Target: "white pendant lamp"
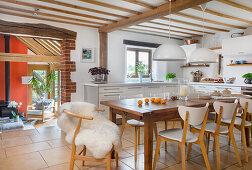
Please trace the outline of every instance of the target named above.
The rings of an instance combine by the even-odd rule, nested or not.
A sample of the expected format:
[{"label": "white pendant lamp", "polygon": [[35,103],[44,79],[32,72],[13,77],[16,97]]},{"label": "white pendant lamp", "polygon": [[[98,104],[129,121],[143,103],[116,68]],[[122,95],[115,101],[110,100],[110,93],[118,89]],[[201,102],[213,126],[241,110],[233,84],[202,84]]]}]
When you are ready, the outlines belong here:
[{"label": "white pendant lamp", "polygon": [[[155,51],[153,56],[153,60],[156,61],[177,61],[186,60],[186,56],[185,52],[179,45],[172,42],[168,42],[170,43],[163,44],[158,47]],[[171,0],[169,0],[170,5],[169,8],[169,38],[170,40],[170,35],[171,17]]]},{"label": "white pendant lamp", "polygon": [[[202,42],[202,48],[199,48],[192,52],[190,56],[189,56],[187,61],[189,62],[187,63],[217,63],[218,61],[218,54],[211,50],[207,48],[203,48],[203,40]],[[206,8],[206,4],[202,4],[201,7],[201,8],[203,12],[203,35],[202,39],[204,36],[204,31],[205,27],[204,22],[204,13]]]}]

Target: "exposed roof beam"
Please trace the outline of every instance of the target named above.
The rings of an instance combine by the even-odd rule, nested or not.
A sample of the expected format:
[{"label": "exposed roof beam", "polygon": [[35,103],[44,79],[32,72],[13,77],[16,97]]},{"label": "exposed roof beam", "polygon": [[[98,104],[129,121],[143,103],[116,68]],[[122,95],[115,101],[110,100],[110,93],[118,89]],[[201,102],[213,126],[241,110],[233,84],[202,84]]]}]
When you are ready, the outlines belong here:
[{"label": "exposed roof beam", "polygon": [[47,42],[43,41],[45,40],[40,39],[36,39],[34,40],[40,44],[49,51],[53,53],[55,56],[58,55],[57,52],[48,45]]},{"label": "exposed roof beam", "polygon": [[[169,34],[162,32],[156,31],[152,31],[143,29],[133,28],[126,28],[122,30],[132,30],[136,32],[139,32],[140,30],[140,32],[148,34],[149,33],[154,34],[161,35],[169,37]],[[183,39],[188,38],[190,37],[186,37],[178,35],[171,34],[170,37],[174,38],[178,38]]]},{"label": "exposed roof beam", "polygon": [[[230,19],[235,20],[246,23],[252,24],[252,21],[251,21],[244,19],[232,16],[217,12],[207,9],[205,9],[205,13],[206,11],[207,13],[221,17],[227,18]],[[203,10],[199,7],[193,7],[194,10],[202,11]]]},{"label": "exposed roof beam", "polygon": [[99,20],[111,22],[116,22],[116,20],[109,19],[95,16],[79,13],[74,12],[70,11],[68,11],[56,8],[49,7],[47,6],[39,5],[31,3],[23,2],[19,0],[0,0],[0,1],[16,4],[20,5],[25,6],[41,9],[49,10],[51,11],[63,13],[73,15],[79,16],[83,17],[88,18]]},{"label": "exposed roof beam", "polygon": [[60,60],[60,56],[53,56],[37,55],[22,54],[10,53],[0,53],[0,61],[8,61],[25,62],[41,62],[56,63],[60,63],[61,59]]},{"label": "exposed roof beam", "polygon": [[107,8],[113,9],[126,12],[134,14],[140,14],[140,12],[125,8],[113,5],[106,3],[100,2],[93,0],[78,0],[80,1],[96,5],[101,6]]},{"label": "exposed roof beam", "polygon": [[11,15],[21,17],[34,19],[39,20],[41,20],[55,22],[68,24],[73,25],[84,26],[88,27],[99,28],[98,26],[89,25],[87,24],[83,24],[71,22],[60,20],[58,20],[47,18],[36,17],[34,16],[21,14],[9,12],[0,10],[0,13],[8,15]]},{"label": "exposed roof beam", "polygon": [[[179,20],[173,19],[172,18],[172,22],[174,22],[187,25],[198,27],[202,28],[204,26],[197,24],[196,24],[189,22]],[[225,32],[229,32],[229,30],[212,27],[206,26],[204,27],[207,29],[218,31]],[[160,18],[160,19],[169,21],[169,18],[163,17]]]},{"label": "exposed roof beam", "polygon": [[61,46],[53,40],[51,40],[51,43],[59,49],[59,53],[60,52]]},{"label": "exposed roof beam", "polygon": [[[17,37],[19,36],[15,37],[20,41],[27,46],[27,48],[37,55],[43,55],[42,52],[42,48],[44,51],[43,47],[38,48],[38,46],[34,46],[38,44],[35,44],[36,42],[33,43],[28,40],[32,39],[32,40],[34,39],[30,38],[27,39],[23,37]],[[49,51],[50,55],[53,55],[50,53]]]},{"label": "exposed roof beam", "polygon": [[242,9],[242,10],[246,10],[247,11],[252,12],[252,8],[246,6],[233,2],[229,0],[216,0],[220,2],[228,5],[231,6]]},{"label": "exposed roof beam", "polygon": [[135,0],[124,0],[122,1],[127,1],[127,2],[141,6],[147,8],[152,9],[156,8],[156,7],[147,3],[141,1]]},{"label": "exposed roof beam", "polygon": [[[156,29],[165,31],[169,31],[169,29],[162,28],[158,27],[151,26],[141,25],[136,25],[138,26],[152,29]],[[173,33],[186,34],[186,35],[195,36],[202,36],[202,35],[190,33],[180,31],[172,30],[170,31]]]},{"label": "exposed roof beam", "polygon": [[58,5],[67,7],[81,10],[92,12],[100,14],[102,14],[115,17],[124,18],[128,18],[128,17],[121,15],[116,14],[102,11],[90,8],[88,8],[81,6],[71,4],[58,1],[54,0],[37,0],[40,1],[53,4],[56,5]]},{"label": "exposed roof beam", "polygon": [[55,51],[57,55],[61,55],[60,49],[59,49],[55,46],[54,45],[52,42],[54,42],[52,40],[42,39],[42,40],[46,41],[47,44]]},{"label": "exposed roof beam", "polygon": [[[206,23],[210,23],[223,26],[234,28],[241,29],[246,29],[246,27],[239,26],[228,24],[222,23],[224,22],[219,22],[207,19],[204,19],[205,24]],[[204,20],[200,17],[197,17],[195,16],[182,13],[176,13],[175,15],[191,19],[199,21],[203,21]]]},{"label": "exposed roof beam", "polygon": [[[91,21],[80,19],[68,17],[63,16],[59,15],[50,14],[42,12],[40,12],[39,11],[38,16],[44,16],[56,18],[70,20],[80,22],[99,25],[104,25],[104,23],[99,22]],[[5,9],[7,9],[21,12],[28,13],[32,15],[34,14],[34,11],[30,10],[20,9],[22,8],[17,8],[9,6],[1,5],[0,8]]]},{"label": "exposed roof beam", "polygon": [[[151,20],[164,16],[169,14],[169,4],[167,3],[162,5],[161,5],[154,9],[151,9],[138,15],[135,15],[127,19],[125,19],[121,20],[116,23],[114,23],[104,26],[100,28],[100,31],[105,32],[109,32],[113,31],[127,27]],[[174,2],[172,2],[172,13],[176,13],[182,10],[193,7],[194,6],[211,1],[212,0],[177,0]]]},{"label": "exposed roof beam", "polygon": [[[201,33],[203,33],[203,31],[192,29],[187,28],[183,27],[182,27],[171,25],[171,28],[183,29],[184,30],[196,32]],[[154,21],[149,21],[146,23],[152,23],[153,24],[165,26],[170,27],[168,26],[170,25],[161,23]],[[204,33],[209,34],[214,34],[216,33],[208,32],[205,31]]]}]

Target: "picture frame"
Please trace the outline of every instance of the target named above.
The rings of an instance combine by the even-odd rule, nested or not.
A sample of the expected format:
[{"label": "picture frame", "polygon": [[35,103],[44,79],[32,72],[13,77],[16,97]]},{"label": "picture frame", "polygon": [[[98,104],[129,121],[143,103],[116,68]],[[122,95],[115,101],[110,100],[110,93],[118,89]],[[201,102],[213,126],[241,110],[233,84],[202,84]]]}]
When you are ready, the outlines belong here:
[{"label": "picture frame", "polygon": [[94,49],[92,48],[82,48],[81,58],[81,62],[86,63],[93,63],[94,61]]}]

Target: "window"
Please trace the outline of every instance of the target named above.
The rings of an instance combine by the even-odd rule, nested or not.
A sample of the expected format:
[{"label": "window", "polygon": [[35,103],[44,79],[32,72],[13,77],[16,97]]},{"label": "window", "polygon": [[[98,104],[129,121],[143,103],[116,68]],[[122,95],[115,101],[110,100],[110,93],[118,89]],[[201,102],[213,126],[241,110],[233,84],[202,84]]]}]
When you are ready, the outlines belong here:
[{"label": "window", "polygon": [[143,77],[149,77],[150,72],[151,68],[151,50],[147,49],[128,48],[127,48],[126,56],[127,58],[127,76],[128,76],[136,78],[138,77],[138,71],[136,67],[136,63],[140,61],[142,61],[146,66],[146,70]]}]

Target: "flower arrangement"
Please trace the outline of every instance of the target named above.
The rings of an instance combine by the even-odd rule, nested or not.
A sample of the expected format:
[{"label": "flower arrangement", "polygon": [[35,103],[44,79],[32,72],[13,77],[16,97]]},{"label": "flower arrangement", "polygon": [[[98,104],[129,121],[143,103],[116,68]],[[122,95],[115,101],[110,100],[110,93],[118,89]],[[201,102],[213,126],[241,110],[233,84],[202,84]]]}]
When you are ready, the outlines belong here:
[{"label": "flower arrangement", "polygon": [[138,71],[138,72],[145,73],[146,69],[146,65],[142,63],[144,62],[140,61],[136,63],[136,67]]},{"label": "flower arrangement", "polygon": [[91,75],[102,75],[100,74],[108,75],[110,71],[110,70],[107,69],[102,67],[92,67],[94,68],[90,68],[88,72],[89,73],[91,73]]},{"label": "flower arrangement", "polygon": [[14,110],[16,110],[16,109],[21,107],[22,103],[22,102],[19,103],[15,101],[11,101],[8,106],[8,108],[11,108],[11,112],[13,116],[13,118],[15,118],[16,119],[18,115]]},{"label": "flower arrangement", "polygon": [[166,80],[175,78],[176,76],[176,74],[174,73],[168,73],[166,76]]}]

